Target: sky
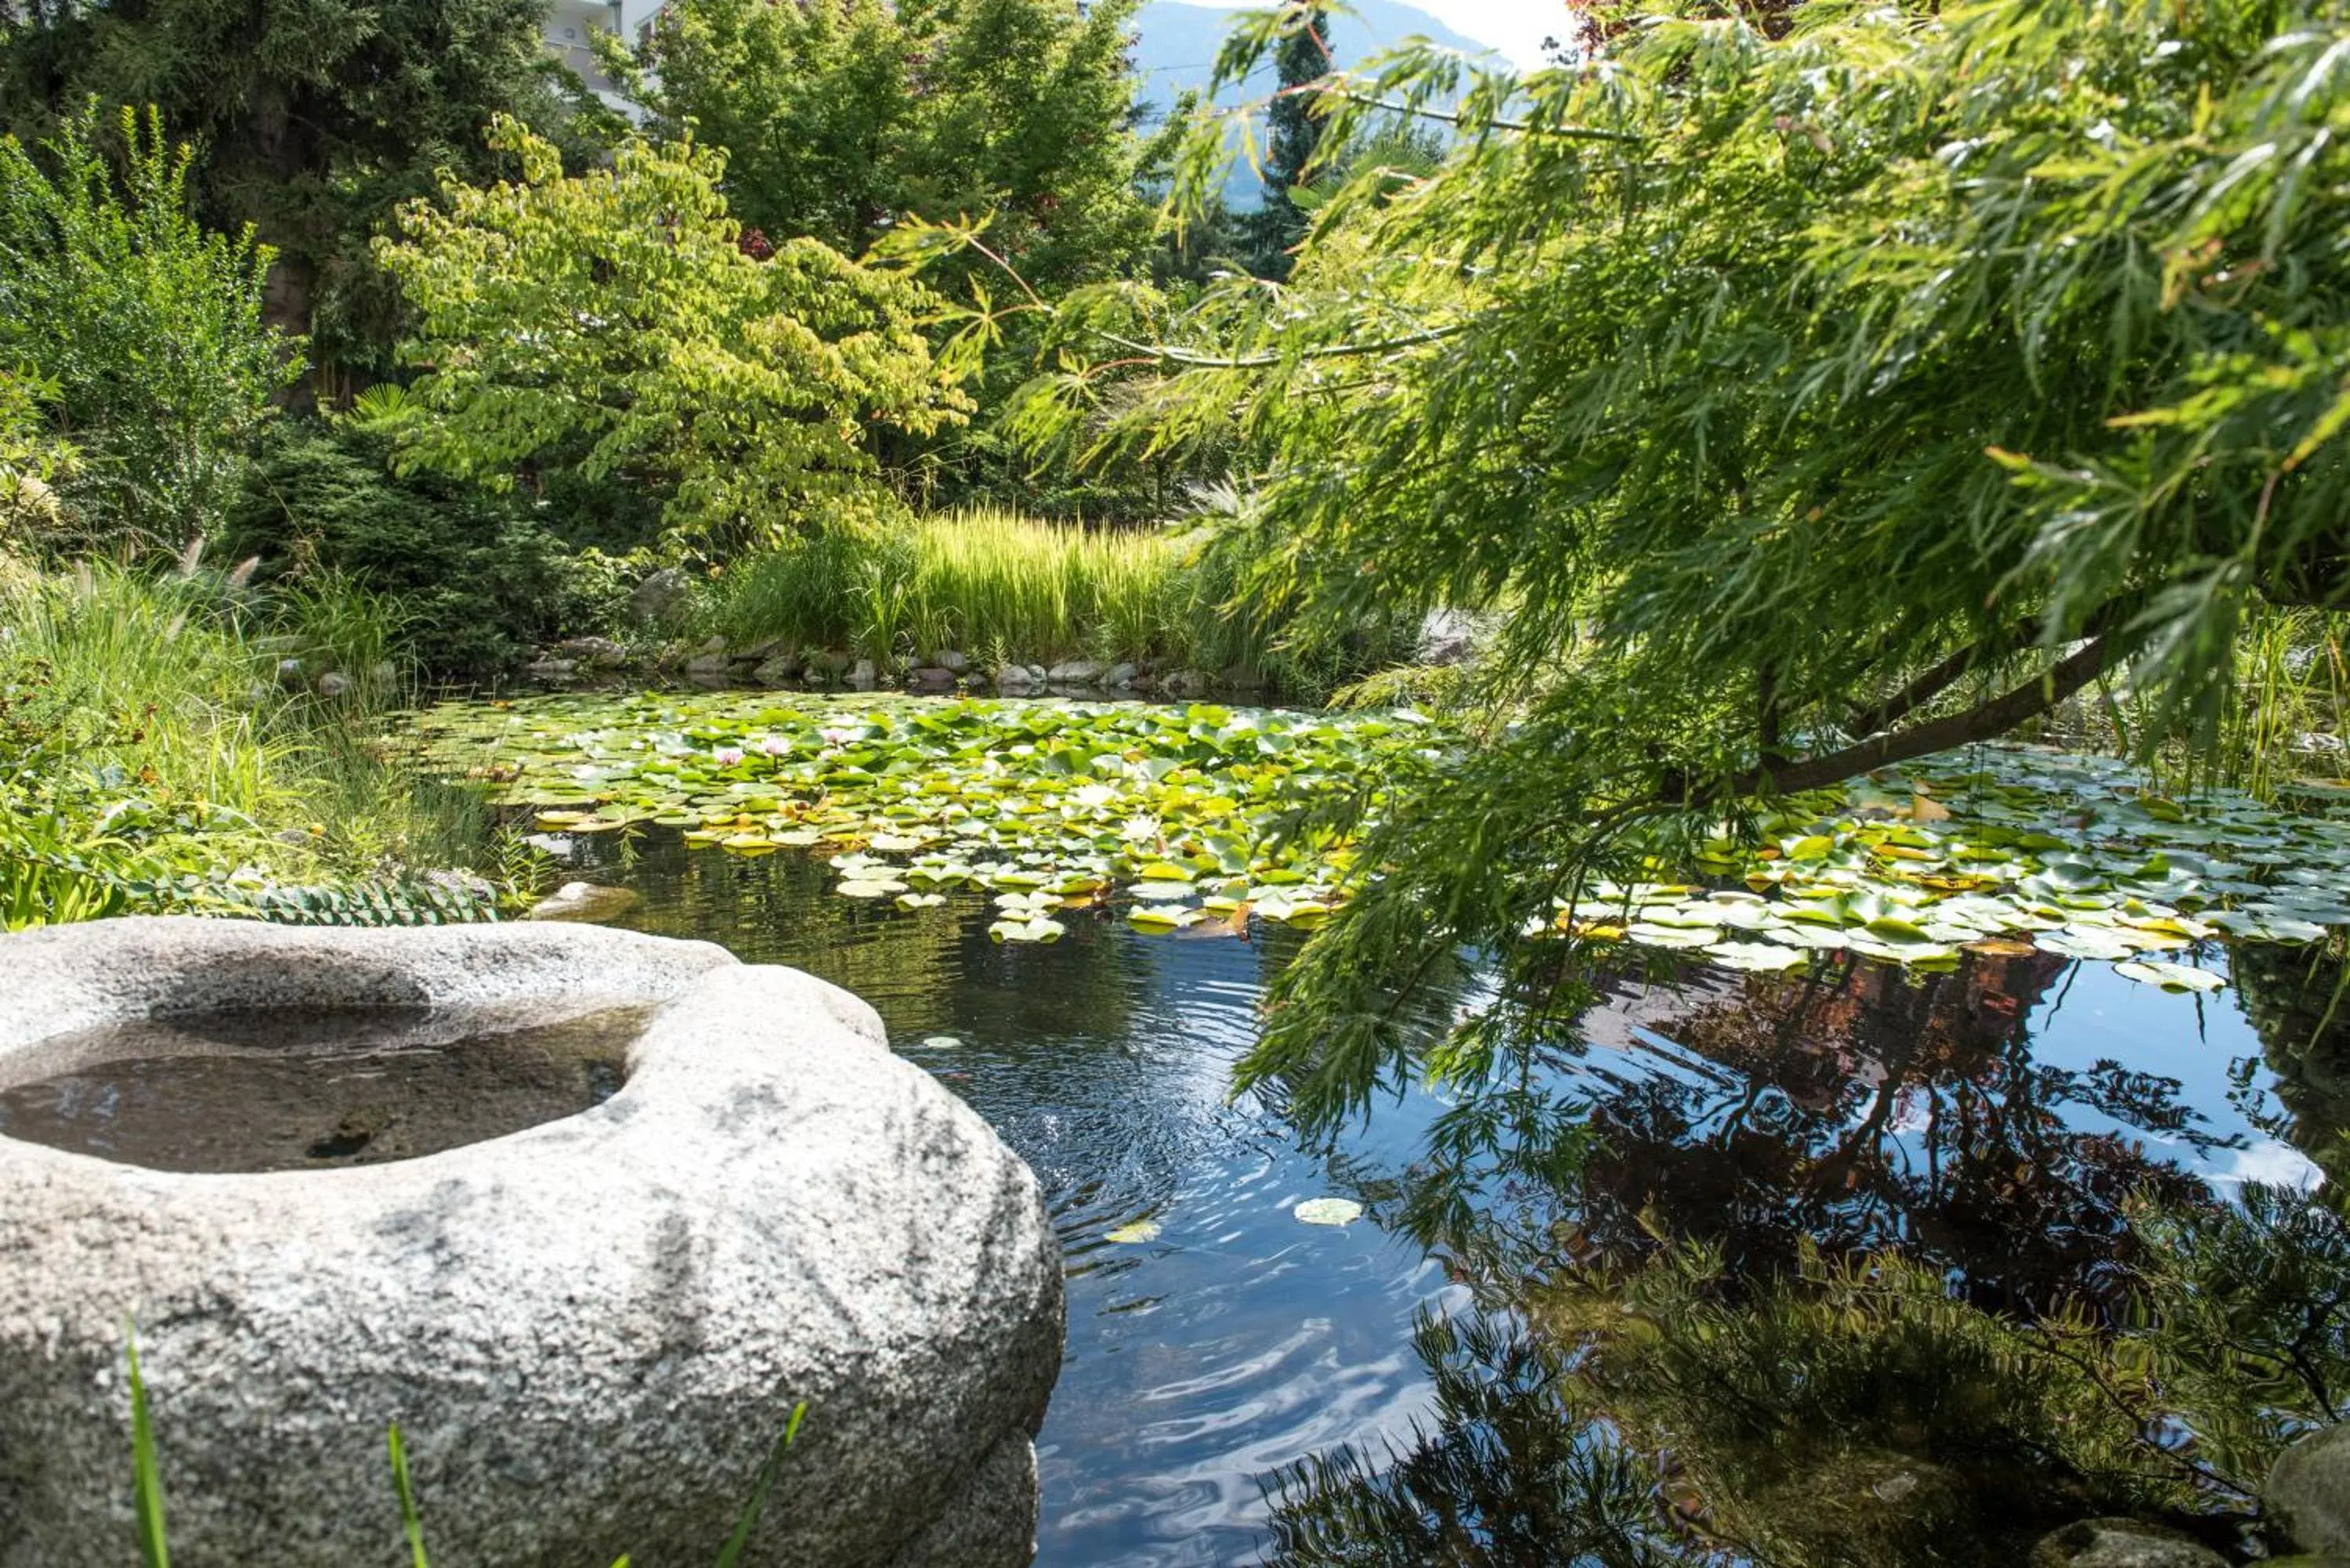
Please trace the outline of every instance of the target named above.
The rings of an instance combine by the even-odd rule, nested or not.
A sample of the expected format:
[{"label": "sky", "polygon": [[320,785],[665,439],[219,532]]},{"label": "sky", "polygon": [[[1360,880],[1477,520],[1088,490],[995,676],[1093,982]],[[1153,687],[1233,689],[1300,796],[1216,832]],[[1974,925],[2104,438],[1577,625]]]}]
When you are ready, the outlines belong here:
[{"label": "sky", "polygon": [[1494,47],[1522,68],[1534,68],[1545,63],[1541,46],[1543,38],[1566,33],[1566,9],[1563,0],[1409,0],[1462,34]]},{"label": "sky", "polygon": [[[1406,0],[1463,35],[1495,48],[1521,68],[1534,68],[1546,63],[1541,47],[1544,37],[1562,35],[1567,30],[1565,0]],[[1263,5],[1266,0],[1191,0],[1227,10]]]}]

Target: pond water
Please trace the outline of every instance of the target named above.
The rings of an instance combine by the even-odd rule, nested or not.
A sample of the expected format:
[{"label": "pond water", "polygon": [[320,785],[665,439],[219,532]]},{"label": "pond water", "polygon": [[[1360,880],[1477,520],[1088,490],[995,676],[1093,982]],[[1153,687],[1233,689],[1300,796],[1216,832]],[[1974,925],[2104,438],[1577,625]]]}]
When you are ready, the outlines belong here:
[{"label": "pond water", "polygon": [[[1835,1250],[1897,1241],[1981,1303],[2025,1306],[2109,1288],[2127,1244],[2121,1207],[2135,1190],[2227,1193],[2247,1179],[2304,1184],[2344,1118],[2332,1076],[2282,1038],[2295,1008],[2289,977],[2252,988],[2267,1044],[2230,990],[2184,995],[2050,953],[1970,959],[1954,972],[1917,972],[1826,955],[1798,975],[1693,971],[1674,987],[1626,981],[1584,1020],[1586,1040],[1543,1061],[1540,1087],[1588,1103],[1602,1139],[1568,1193],[1523,1168],[1485,1178],[1429,1159],[1424,1142],[1445,1104],[1413,1092],[1322,1148],[1309,1146],[1261,1098],[1227,1099],[1232,1064],[1252,1040],[1256,1001],[1299,934],[1259,922],[1248,941],[1194,930],[1149,936],[1107,914],[1076,912],[1053,944],[992,941],[987,899],[967,893],[914,911],[832,895],[833,874],[804,853],[729,856],[659,828],[568,840],[573,873],[636,888],[643,898],[619,923],[721,942],[747,961],[791,963],[855,991],[879,1010],[896,1046],[980,1110],[1040,1173],[1067,1254],[1071,1295],[1066,1366],[1039,1443],[1045,1498],[1039,1563],[1056,1568],[1258,1563],[1274,1539],[1268,1477],[1309,1457],[1365,1450],[1374,1461],[1432,1421],[1436,1381],[1422,1314],[1475,1316],[1469,1282],[1528,1271],[1555,1257],[1636,1246],[1651,1226],[1718,1240],[1734,1269],[1780,1268],[1813,1241]],[[1325,1197],[1360,1202],[1367,1217],[1346,1226],[1303,1223],[1296,1205]]]}]

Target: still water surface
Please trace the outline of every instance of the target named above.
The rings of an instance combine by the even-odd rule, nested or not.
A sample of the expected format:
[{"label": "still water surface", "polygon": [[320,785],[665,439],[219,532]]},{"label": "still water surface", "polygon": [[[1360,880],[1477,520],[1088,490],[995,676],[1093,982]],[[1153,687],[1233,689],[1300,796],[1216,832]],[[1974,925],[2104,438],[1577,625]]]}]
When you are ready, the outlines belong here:
[{"label": "still water surface", "polygon": [[[586,837],[573,848],[580,874],[637,888],[644,899],[620,924],[720,942],[747,961],[791,963],[855,991],[879,1010],[895,1046],[974,1105],[1040,1174],[1068,1258],[1069,1324],[1066,1365],[1040,1442],[1045,1568],[1132,1568],[1257,1563],[1267,1541],[1266,1476],[1309,1455],[1403,1440],[1430,1407],[1430,1376],[1410,1339],[1416,1315],[1465,1300],[1451,1275],[1476,1260],[1434,1257],[1390,1228],[1412,1195],[1424,1132],[1442,1106],[1424,1093],[1386,1106],[1328,1150],[1312,1150],[1263,1102],[1227,1100],[1231,1065],[1252,1041],[1256,998],[1296,939],[1140,936],[1120,920],[1072,917],[1070,936],[1049,948],[993,944],[981,899],[914,913],[833,897],[820,867],[794,853],[746,858],[687,846],[659,831],[633,843]],[[1951,976],[1833,967],[1812,978],[1699,975],[1677,990],[1628,983],[1586,1023],[1587,1045],[1548,1066],[1550,1079],[1588,1099],[1607,1139],[1586,1176],[1574,1244],[1603,1247],[1647,1213],[1721,1240],[1733,1261],[1753,1268],[1783,1262],[1806,1236],[1835,1247],[1895,1241],[1942,1263],[1973,1297],[2021,1305],[2096,1282],[2116,1253],[2119,1204],[2133,1189],[2310,1179],[2322,1115],[2284,1117],[2259,1036],[2229,992],[2198,999],[2137,985],[2100,966],[2036,956],[1978,961]],[[1326,1195],[1363,1200],[1372,1217],[1342,1229],[1300,1223],[1294,1206]],[[1107,1240],[1140,1220],[1160,1228],[1144,1243]],[[1498,1212],[1524,1195],[1485,1193]]]}]

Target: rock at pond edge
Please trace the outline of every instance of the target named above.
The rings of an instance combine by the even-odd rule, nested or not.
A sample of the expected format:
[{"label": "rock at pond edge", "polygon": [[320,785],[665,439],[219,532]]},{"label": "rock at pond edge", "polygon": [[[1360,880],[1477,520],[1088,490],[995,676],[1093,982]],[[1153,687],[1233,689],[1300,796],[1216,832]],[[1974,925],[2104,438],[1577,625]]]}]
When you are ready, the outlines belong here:
[{"label": "rock at pond edge", "polygon": [[580,880],[564,884],[558,890],[533,906],[524,918],[531,920],[598,922],[617,917],[639,902],[639,895],[631,889],[601,886]]},{"label": "rock at pond edge", "polygon": [[878,1019],[852,996],[789,969],[743,966],[712,945],[546,923],[363,932],[165,918],[108,921],[0,938],[0,1062],[57,1033],[126,1019],[276,1006],[579,1010],[658,1002],[619,1096],[589,1112],[442,1154],[357,1170],[182,1178],[0,1138],[0,1568],[118,1568],[131,1533],[122,1324],[138,1321],[176,1557],[192,1568],[296,1568],[391,1559],[400,1542],[381,1434],[401,1422],[434,1553],[454,1563],[608,1563],[625,1550],[641,1568],[707,1568],[794,1400],[810,1407],[751,1557],[854,1568],[1013,1568],[1031,1558],[1036,1503],[1031,1443],[1059,1364],[1063,1305],[1059,1252],[1034,1177],[968,1106],[887,1049]]},{"label": "rock at pond edge", "polygon": [[2124,1518],[2098,1518],[2075,1521],[2043,1538],[2033,1548],[2028,1568],[2228,1568],[2227,1560],[2211,1549],[2178,1532],[2163,1526]]},{"label": "rock at pond edge", "polygon": [[2350,1425],[2334,1425],[2303,1439],[2279,1456],[2261,1493],[2263,1520],[2279,1544],[2307,1553],[2350,1554]]}]

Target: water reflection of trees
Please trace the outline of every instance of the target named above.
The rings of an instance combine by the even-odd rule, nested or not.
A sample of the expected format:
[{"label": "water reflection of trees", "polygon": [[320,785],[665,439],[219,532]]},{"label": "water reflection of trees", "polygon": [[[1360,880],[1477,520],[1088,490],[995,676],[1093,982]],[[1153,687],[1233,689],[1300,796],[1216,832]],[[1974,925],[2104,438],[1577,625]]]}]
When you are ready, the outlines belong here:
[{"label": "water reflection of trees", "polygon": [[1433,1563],[1481,1568],[1648,1568],[1721,1562],[1656,1506],[1659,1476],[1643,1459],[1615,1440],[1575,1385],[1558,1350],[1508,1317],[1428,1315],[1418,1324],[1413,1348],[1430,1376],[1432,1413],[1404,1445],[1376,1460],[1350,1450],[1311,1458],[1276,1479],[1273,1487],[1271,1568],[1425,1568]]},{"label": "water reflection of trees", "polygon": [[[1121,1038],[1146,988],[1133,955],[1075,937],[1046,950],[994,942],[985,930],[995,913],[984,899],[959,896],[947,907],[910,918],[887,901],[845,898],[831,891],[837,876],[816,856],[791,851],[747,856],[688,846],[673,830],[656,829],[629,837],[604,834],[581,840],[581,869],[638,891],[643,900],[629,923],[659,933],[721,942],[746,961],[791,964],[853,992],[889,1014],[893,1002],[929,1003],[973,978],[993,983],[964,988],[964,999],[999,1006],[1006,1016],[1005,1036],[1064,1029],[1104,1038]],[[1033,971],[1049,963],[1050,986],[1033,984]]]},{"label": "water reflection of trees", "polygon": [[[2164,1520],[2225,1544],[2275,1449],[2305,1421],[2336,1418],[2302,1364],[2350,1369],[2350,1317],[2338,1289],[2350,1234],[2330,1206],[2248,1186],[2243,1210],[2217,1206],[2198,1177],[2148,1147],[2221,1148],[2172,1081],[2106,1061],[2072,1071],[2033,1060],[2032,1023],[2062,1007],[2066,963],[2022,952],[1981,955],[1944,975],[1826,963],[1804,977],[1701,975],[1677,988],[1615,986],[1568,1042],[1546,1042],[1454,1108],[1401,1177],[1365,1183],[1382,1220],[1409,1231],[1476,1289],[1475,1327],[1430,1324],[1419,1344],[1437,1397],[1430,1424],[1386,1456],[1328,1455],[1277,1478],[1278,1564],[1708,1563],[2007,1564],[2064,1521],[2111,1511]],[[2239,952],[2235,970],[2302,1147],[2329,1162],[2350,1127],[2350,1020],[2339,969]],[[1531,1521],[1574,1546],[1561,1556],[1524,1548]]]},{"label": "water reflection of trees", "polygon": [[1892,1246],[1950,1272],[1979,1305],[2045,1306],[2079,1293],[2110,1300],[2130,1259],[2126,1203],[2140,1195],[2175,1205],[2200,1200],[2201,1182],[2127,1135],[2069,1125],[2090,1109],[2140,1133],[2210,1145],[2174,1081],[2106,1064],[2078,1073],[2034,1063],[2028,1021],[2068,969],[2064,960],[2038,954],[1976,959],[1953,973],[1914,974],[1876,964],[1832,963],[1802,979],[1758,976],[1692,989],[1649,1025],[1685,1062],[1682,1073],[1595,1071],[1591,1114],[1596,1147],[1581,1179],[1581,1224],[1586,1246],[1613,1256],[1642,1251],[1650,1230],[1706,1238],[1721,1248],[1734,1274],[1781,1274],[1806,1241],[1837,1252]]},{"label": "water reflection of trees", "polygon": [[2263,1059],[2276,1078],[2275,1094],[2286,1115],[2269,1123],[2269,1129],[2287,1138],[2337,1183],[2350,1171],[2350,966],[2340,952],[2325,947],[2244,946],[2230,952],[2230,971],[2262,1044]]},{"label": "water reflection of trees", "polygon": [[[2200,1180],[2147,1149],[2139,1134],[2192,1147],[2215,1145],[2173,1081],[2107,1063],[2074,1072],[2033,1061],[2029,1022],[2067,976],[2064,961],[2033,955],[1977,957],[1954,972],[1918,974],[1877,965],[1826,962],[1804,977],[1700,975],[1671,988],[1620,983],[1582,1020],[1579,1042],[1514,1081],[1471,1096],[1438,1127],[1424,1157],[1399,1179],[1373,1186],[1382,1214],[1506,1300],[1518,1280],[1597,1261],[1630,1263],[1668,1238],[1701,1238],[1721,1249],[1734,1278],[1783,1274],[1806,1245],[1838,1254],[1892,1246],[1947,1272],[1976,1303],[2029,1310],[2082,1294],[2109,1303],[2122,1284],[2133,1245],[2125,1209],[2142,1195],[2175,1205],[2204,1201]],[[2126,1132],[2081,1127],[2085,1112],[2119,1123]]]}]

